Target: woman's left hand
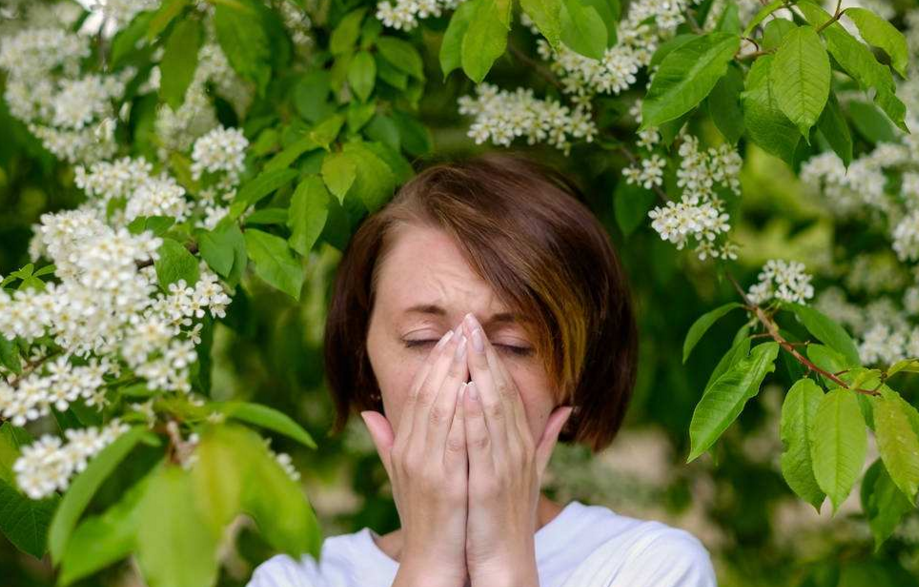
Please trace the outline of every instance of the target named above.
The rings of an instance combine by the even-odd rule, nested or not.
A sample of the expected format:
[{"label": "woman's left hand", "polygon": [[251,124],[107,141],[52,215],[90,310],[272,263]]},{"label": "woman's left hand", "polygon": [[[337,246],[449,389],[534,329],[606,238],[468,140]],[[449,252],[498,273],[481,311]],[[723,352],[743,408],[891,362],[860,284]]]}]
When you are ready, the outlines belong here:
[{"label": "woman's left hand", "polygon": [[530,430],[519,390],[476,319],[469,313],[463,323],[468,347],[467,358],[471,379],[464,394],[465,428],[469,468],[466,543],[466,563],[472,586],[493,586],[538,587],[536,567],[534,538],[542,476],[561,429],[571,412],[571,406],[557,407],[548,418],[542,437],[536,443]]}]

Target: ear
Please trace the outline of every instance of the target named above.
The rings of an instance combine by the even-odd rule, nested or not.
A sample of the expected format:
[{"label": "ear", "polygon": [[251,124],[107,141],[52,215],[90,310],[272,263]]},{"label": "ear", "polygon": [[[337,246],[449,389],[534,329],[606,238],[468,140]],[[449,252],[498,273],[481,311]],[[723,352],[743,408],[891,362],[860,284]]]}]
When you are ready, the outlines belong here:
[{"label": "ear", "polygon": [[394,434],[390,423],[384,415],[378,412],[370,410],[366,410],[361,412],[362,417],[381,460],[388,474],[392,479],[392,473],[390,455],[394,440]]},{"label": "ear", "polygon": [[573,406],[559,406],[550,415],[548,419],[544,430],[536,449],[537,470],[540,478],[541,479],[556,443],[561,430],[568,419],[573,409]]}]

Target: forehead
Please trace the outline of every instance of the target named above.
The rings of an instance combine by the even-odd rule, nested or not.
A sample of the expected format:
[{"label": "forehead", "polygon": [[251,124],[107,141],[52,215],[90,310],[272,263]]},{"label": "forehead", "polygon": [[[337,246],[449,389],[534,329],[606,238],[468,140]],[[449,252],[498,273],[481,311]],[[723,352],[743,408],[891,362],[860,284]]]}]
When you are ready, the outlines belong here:
[{"label": "forehead", "polygon": [[401,318],[431,317],[436,318],[458,318],[467,312],[472,312],[481,320],[496,313],[507,313],[508,309],[497,297],[490,285],[478,276],[464,258],[452,238],[444,232],[433,228],[408,225],[399,229],[387,255],[381,259],[377,285],[377,303]]}]

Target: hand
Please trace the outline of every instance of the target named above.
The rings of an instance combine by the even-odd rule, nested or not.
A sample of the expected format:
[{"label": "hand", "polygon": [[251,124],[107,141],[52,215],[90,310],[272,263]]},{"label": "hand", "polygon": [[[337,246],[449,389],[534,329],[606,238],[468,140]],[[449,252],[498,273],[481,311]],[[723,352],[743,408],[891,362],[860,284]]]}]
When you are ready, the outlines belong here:
[{"label": "hand", "polygon": [[463,403],[469,466],[469,498],[466,535],[466,561],[472,585],[495,586],[506,585],[539,586],[536,570],[534,537],[537,521],[537,508],[543,474],[562,427],[573,409],[568,406],[557,407],[549,417],[544,432],[538,442],[533,439],[518,389],[478,322],[468,313],[463,326],[468,342],[468,362],[472,380],[466,387]]},{"label": "hand", "polygon": [[457,398],[468,377],[466,354],[467,345],[461,327],[442,337],[418,370],[400,416],[398,432],[394,437],[390,423],[381,413],[367,410],[361,413],[393,486],[394,498],[402,526],[403,544],[395,586],[422,585],[462,586],[466,580],[465,544],[467,497],[467,466],[465,429],[462,423],[462,404],[457,405]]}]

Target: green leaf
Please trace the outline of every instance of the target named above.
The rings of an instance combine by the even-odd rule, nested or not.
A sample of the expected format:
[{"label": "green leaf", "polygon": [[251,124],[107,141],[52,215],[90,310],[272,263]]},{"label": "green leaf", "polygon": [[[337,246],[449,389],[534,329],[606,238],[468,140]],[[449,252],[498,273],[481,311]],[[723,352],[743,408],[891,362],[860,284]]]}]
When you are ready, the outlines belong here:
[{"label": "green leaf", "polygon": [[906,39],[902,33],[889,22],[867,9],[855,7],[849,7],[844,10],[844,14],[850,18],[856,25],[862,38],[868,43],[883,50],[890,58],[892,67],[902,76],[906,78],[909,58],[909,50]]},{"label": "green leaf", "polygon": [[828,55],[814,28],[809,26],[801,26],[786,34],[772,62],[769,81],[774,96],[779,107],[792,123],[796,125],[807,141],[809,129],[818,121],[829,95],[831,71]]},{"label": "green leaf", "polygon": [[230,218],[236,219],[247,209],[278,189],[293,181],[298,175],[297,170],[282,168],[264,171],[240,188],[230,207]]},{"label": "green leaf", "polygon": [[309,151],[321,148],[322,146],[318,144],[309,136],[304,136],[290,144],[277,154],[264,165],[263,171],[273,171],[286,168],[291,167],[300,156]]},{"label": "green leaf", "polygon": [[851,135],[845,118],[841,110],[834,92],[831,92],[826,107],[817,123],[820,132],[843,162],[846,168],[850,165],[853,154],[853,145]]},{"label": "green leaf", "polygon": [[[842,371],[848,368],[846,359],[842,354],[827,346],[820,344],[808,344],[806,350],[807,357],[818,367],[830,373],[834,374]],[[838,384],[820,374],[821,379],[828,388],[838,387]]]},{"label": "green leaf", "polygon": [[761,45],[761,50],[768,50],[777,49],[781,44],[786,34],[798,26],[790,20],[779,18],[775,18],[767,23],[764,29]]},{"label": "green leaf", "polygon": [[461,65],[463,70],[470,79],[477,83],[482,82],[496,59],[503,55],[506,49],[507,41],[508,27],[503,24],[497,0],[465,0],[475,4],[473,14],[461,44]]},{"label": "green leaf", "polygon": [[135,426],[120,436],[102,450],[91,460],[85,470],[75,477],[63,497],[50,526],[48,540],[52,563],[59,563],[65,551],[69,539],[78,520],[101,484],[127,456],[146,432],[145,426]]},{"label": "green leaf", "polygon": [[377,39],[376,45],[382,57],[398,69],[420,80],[424,81],[423,63],[422,59],[417,49],[410,43],[406,41],[395,37],[387,36],[383,36]]},{"label": "green leaf", "polygon": [[897,138],[897,132],[887,116],[874,104],[857,100],[849,100],[846,106],[856,130],[867,140],[875,144],[886,142],[895,142]]},{"label": "green leaf", "polygon": [[767,342],[754,347],[748,356],[744,358],[718,378],[704,394],[695,408],[690,425],[691,450],[686,462],[691,462],[711,447],[714,443],[741,412],[747,401],[756,395],[765,376],[775,369],[774,363],[780,346],[775,342]]},{"label": "green leaf", "polygon": [[919,437],[911,426],[905,400],[896,392],[885,386],[880,397],[874,404],[875,433],[879,452],[886,469],[899,489],[914,503],[919,493]]},{"label": "green leaf", "polygon": [[852,339],[842,326],[819,311],[812,307],[793,303],[788,305],[793,311],[799,320],[813,336],[841,354],[847,362],[847,367],[855,367],[861,365],[857,348]]},{"label": "green leaf", "polygon": [[5,481],[15,488],[16,487],[15,476],[13,469],[14,464],[21,454],[21,446],[32,443],[32,438],[25,428],[13,426],[10,420],[0,424],[0,480]]},{"label": "green leaf", "polygon": [[289,239],[290,247],[305,257],[323,232],[328,217],[329,211],[329,201],[331,197],[322,180],[317,175],[309,175],[297,187],[292,197],[288,217],[288,224],[292,233]]},{"label": "green leaf", "polygon": [[215,8],[213,21],[218,42],[232,68],[242,77],[255,83],[260,95],[264,94],[271,76],[271,41],[258,16],[247,11],[241,11],[219,3]]},{"label": "green leaf", "polygon": [[814,506],[818,513],[825,496],[819,487],[814,476],[811,454],[811,449],[814,441],[813,428],[818,408],[824,394],[818,385],[810,378],[804,378],[797,381],[788,392],[784,400],[781,414],[780,433],[784,448],[781,458],[781,468],[783,476],[791,489],[806,502]]},{"label": "green leaf", "polygon": [[350,142],[343,145],[343,152],[355,160],[356,174],[351,193],[357,196],[369,212],[373,213],[389,200],[396,186],[396,177],[388,164],[369,147],[370,143]]},{"label": "green leaf", "polygon": [[748,24],[741,35],[744,37],[750,37],[753,30],[771,14],[784,5],[784,0],[773,0],[772,2],[762,7],[752,20]]},{"label": "green leaf", "polygon": [[251,225],[260,224],[264,225],[279,224],[286,224],[288,220],[288,210],[280,207],[258,209],[246,217],[246,226]]},{"label": "green leaf", "polygon": [[289,437],[310,448],[316,449],[317,445],[309,433],[290,417],[284,413],[264,405],[246,402],[233,401],[227,402],[212,403],[211,407],[232,418],[272,430]]},{"label": "green leaf", "polygon": [[340,152],[335,152],[325,157],[322,162],[321,173],[322,178],[331,193],[334,194],[341,204],[344,202],[344,198],[354,182],[357,174],[357,167],[356,162],[353,157],[346,153]]},{"label": "green leaf", "polygon": [[366,6],[352,11],[342,18],[338,25],[332,32],[329,42],[329,49],[333,55],[340,55],[351,51],[357,43],[360,33],[362,22],[367,10]]},{"label": "green leaf", "polygon": [[861,500],[863,509],[875,540],[875,553],[879,552],[881,546],[893,533],[904,514],[910,512],[915,506],[897,487],[889,475],[881,459],[877,459],[867,470],[861,484]]},{"label": "green leaf", "polygon": [[255,271],[263,280],[299,301],[304,275],[301,263],[292,253],[285,239],[256,229],[247,229],[244,234],[248,253],[255,266]]},{"label": "green leaf", "polygon": [[385,144],[397,152],[401,149],[399,129],[392,118],[384,114],[376,113],[372,119],[364,128],[363,133],[368,139]]},{"label": "green leaf", "polygon": [[404,112],[397,110],[392,110],[391,116],[399,131],[400,143],[405,152],[414,156],[420,156],[428,154],[433,150],[433,140],[429,129],[416,118]]},{"label": "green leaf", "polygon": [[743,307],[743,304],[736,302],[730,302],[706,313],[699,317],[691,326],[685,338],[683,348],[683,357],[682,362],[685,364],[688,357],[695,346],[711,326],[721,318],[734,309]]},{"label": "green leaf", "polygon": [[361,101],[366,101],[369,97],[373,90],[376,76],[376,64],[371,54],[366,51],[360,51],[354,57],[349,64],[348,75],[348,81],[351,88]]},{"label": "green leaf", "polygon": [[710,375],[703,392],[703,396],[712,385],[722,374],[734,367],[737,363],[748,355],[751,347],[752,339],[748,336],[749,326],[745,325],[739,329],[738,334],[731,347],[719,361],[713,371]]},{"label": "green leaf", "polygon": [[157,12],[151,11],[142,11],[128,25],[117,32],[111,41],[110,66],[113,70],[120,69],[128,57],[141,47],[146,47],[146,32],[150,29],[150,24]]},{"label": "green leaf", "polygon": [[146,583],[153,587],[184,587],[213,585],[217,578],[219,565],[217,557],[218,536],[206,522],[197,505],[191,474],[180,466],[168,465],[159,468],[153,476],[138,506],[137,544],[136,557]]},{"label": "green leaf", "polygon": [[592,6],[583,3],[579,0],[560,0],[560,37],[562,42],[572,50],[587,57],[598,60],[603,58],[607,44],[607,30],[602,18],[597,10]]},{"label": "green leaf", "polygon": [[166,238],[158,250],[159,257],[155,262],[156,272],[160,286],[165,292],[169,291],[168,286],[184,279],[187,286],[193,286],[198,281],[199,275],[198,259],[190,253],[186,247],[174,240]]},{"label": "green leaf", "polygon": [[811,457],[818,486],[831,498],[834,514],[850,492],[859,476],[865,459],[867,448],[867,432],[863,416],[854,392],[841,388],[835,388],[827,393],[822,399],[818,407],[813,431],[814,439]]},{"label": "green leaf", "polygon": [[736,34],[713,32],[695,38],[683,44],[671,52],[664,58],[652,80],[650,88],[642,103],[642,121],[640,131],[677,118],[695,108],[711,91],[720,78],[726,73],[728,64],[739,47],[740,39]]},{"label": "green leaf", "polygon": [[106,567],[130,555],[136,546],[136,537],[138,521],[137,507],[146,490],[152,474],[148,474],[132,486],[118,502],[106,510],[103,514],[87,518],[76,528],[69,540],[61,561],[61,573],[59,579],[59,587],[65,587]]},{"label": "green leaf", "polygon": [[19,347],[14,342],[7,339],[4,335],[0,334],[0,365],[2,365],[16,374],[21,376],[22,370]]},{"label": "green leaf", "polygon": [[739,10],[737,5],[734,1],[726,3],[722,12],[717,22],[714,30],[719,31],[732,33],[740,35],[742,24],[739,17]]},{"label": "green leaf", "polygon": [[629,184],[622,179],[616,185],[614,196],[614,211],[616,220],[625,237],[629,237],[647,218],[647,214],[655,202],[657,196],[652,190],[646,189],[637,184]]},{"label": "green leaf", "polygon": [[462,42],[473,16],[477,3],[473,1],[467,1],[460,4],[454,12],[444,34],[439,54],[439,60],[443,74],[443,82],[447,79],[450,72],[461,67],[461,52]]},{"label": "green leaf", "polygon": [[149,23],[149,27],[146,34],[147,40],[152,40],[165,30],[168,26],[185,8],[190,2],[190,0],[165,0],[160,6],[153,15]]},{"label": "green leaf", "polygon": [[191,83],[198,65],[198,54],[202,39],[202,33],[200,21],[196,19],[190,18],[181,20],[174,28],[167,41],[160,65],[161,74],[160,91],[161,99],[167,103],[173,110],[177,110],[184,101],[186,91]]},{"label": "green leaf", "polygon": [[697,38],[697,35],[685,33],[675,36],[659,45],[652,56],[649,67],[653,68],[661,63],[666,56],[684,44]]},{"label": "green leaf", "polygon": [[320,122],[312,129],[308,132],[308,137],[317,144],[329,151],[329,145],[334,142],[340,132],[341,128],[344,124],[345,120],[344,116],[337,114],[333,114]]},{"label": "green leaf", "polygon": [[746,88],[741,97],[744,109],[744,122],[747,133],[752,141],[769,153],[778,157],[791,164],[794,158],[794,153],[801,137],[796,127],[779,108],[769,84],[769,74],[774,56],[767,55],[757,59],[748,73],[746,81]]},{"label": "green leaf", "polygon": [[196,238],[201,256],[207,263],[210,268],[220,275],[225,277],[229,275],[234,263],[235,258],[232,234],[225,230],[219,230],[215,227],[212,231],[202,230],[196,231]]},{"label": "green leaf", "polygon": [[[839,64],[851,77],[857,81],[861,89],[866,92],[872,87],[876,90],[874,101],[901,130],[909,132],[904,121],[906,110],[905,106],[895,95],[895,84],[892,73],[888,67],[878,63],[870,49],[850,34],[836,21],[822,31],[830,53]],[[819,6],[808,0],[800,0],[796,5],[811,25],[819,26],[831,19],[830,15]]]},{"label": "green leaf", "polygon": [[17,487],[0,478],[0,530],[7,539],[18,549],[31,555],[38,559],[43,557],[46,551],[46,538],[50,521],[59,502],[58,496],[54,495],[42,500],[33,500],[18,491]]},{"label": "green leaf", "polygon": [[718,129],[729,143],[736,144],[744,132],[744,115],[740,97],[744,89],[744,81],[743,74],[737,66],[730,65],[725,76],[718,81],[707,99],[708,110],[710,116]]},{"label": "green leaf", "polygon": [[172,227],[175,222],[175,218],[163,216],[138,216],[129,223],[127,227],[130,233],[136,235],[148,230],[157,236],[162,236]]},{"label": "green leaf", "polygon": [[553,49],[558,49],[562,33],[561,13],[563,0],[520,0],[521,9],[528,15]]}]

